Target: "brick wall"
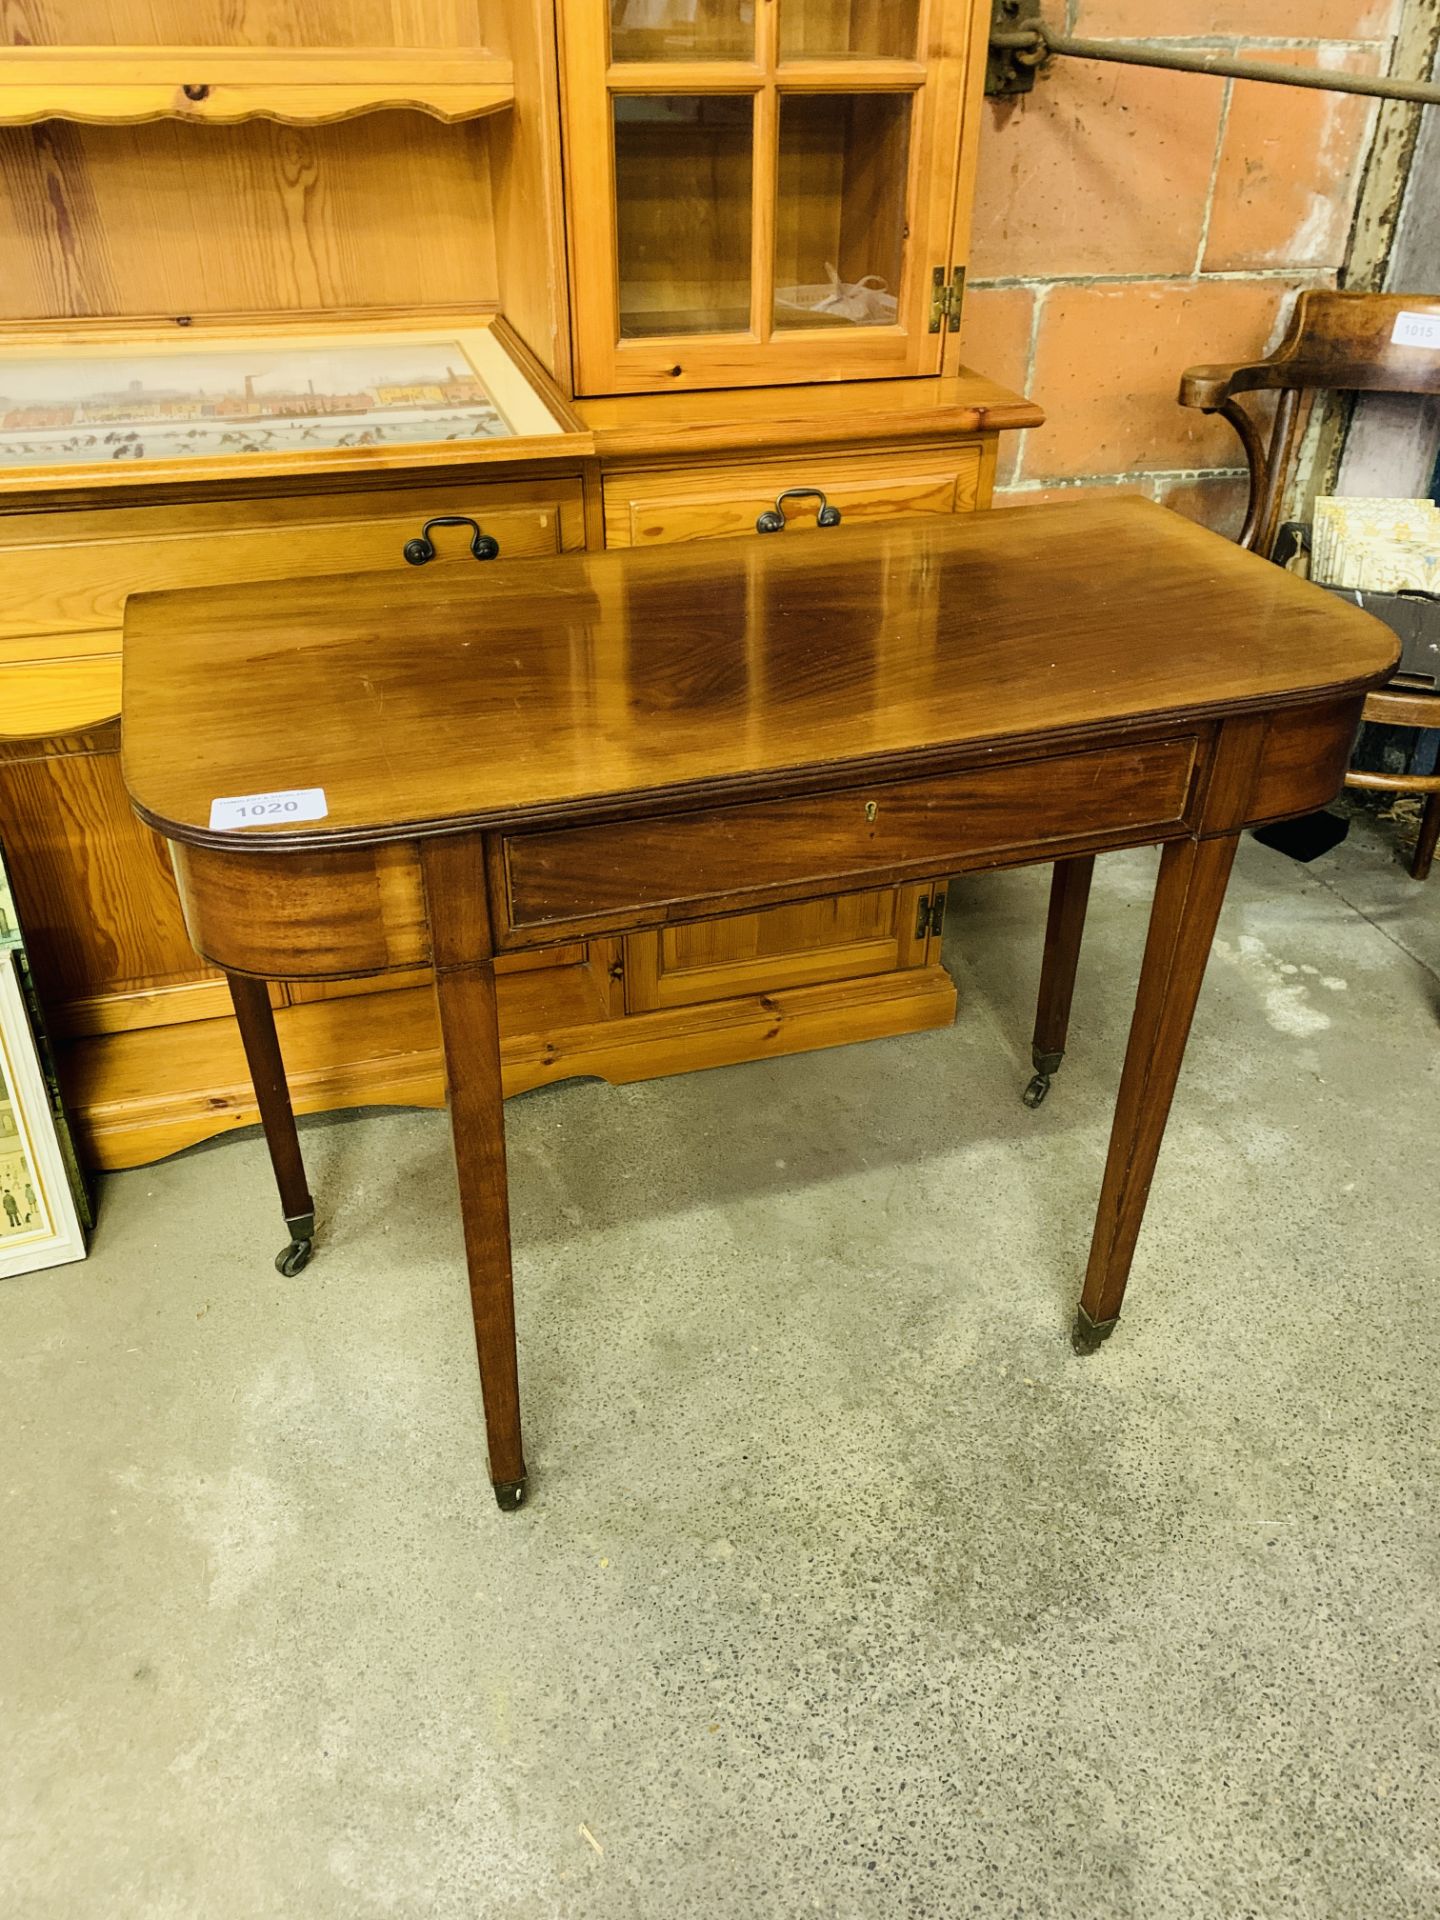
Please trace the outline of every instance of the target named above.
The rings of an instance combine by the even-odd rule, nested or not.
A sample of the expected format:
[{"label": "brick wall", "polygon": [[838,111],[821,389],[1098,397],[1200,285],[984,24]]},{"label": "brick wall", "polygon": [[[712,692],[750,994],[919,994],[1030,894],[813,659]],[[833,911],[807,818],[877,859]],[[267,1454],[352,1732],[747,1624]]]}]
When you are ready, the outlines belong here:
[{"label": "brick wall", "polygon": [[[1276,343],[1296,288],[1334,284],[1347,244],[1376,109],[1365,99],[1059,58],[1026,97],[986,102],[961,353],[966,362],[1031,395],[1047,410],[1046,426],[1006,440],[997,502],[1044,498],[1077,488],[1118,487],[1140,491],[1233,535],[1245,498],[1243,456],[1229,426],[1176,405],[1178,375],[1190,363],[1250,358]],[[1073,33],[1099,39],[1163,39],[1183,48],[1224,46],[1246,57],[1376,73],[1387,70],[1400,0],[1048,0],[1046,17]]]}]

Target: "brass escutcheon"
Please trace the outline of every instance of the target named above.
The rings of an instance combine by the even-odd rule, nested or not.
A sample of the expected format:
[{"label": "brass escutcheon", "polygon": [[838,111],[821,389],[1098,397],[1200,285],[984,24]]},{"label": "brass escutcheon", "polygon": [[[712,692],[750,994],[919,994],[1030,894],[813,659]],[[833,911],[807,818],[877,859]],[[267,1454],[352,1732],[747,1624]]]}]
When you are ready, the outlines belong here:
[{"label": "brass escutcheon", "polygon": [[866,821],[870,822],[875,822],[878,814],[878,804],[873,801],[867,801],[864,809]]}]

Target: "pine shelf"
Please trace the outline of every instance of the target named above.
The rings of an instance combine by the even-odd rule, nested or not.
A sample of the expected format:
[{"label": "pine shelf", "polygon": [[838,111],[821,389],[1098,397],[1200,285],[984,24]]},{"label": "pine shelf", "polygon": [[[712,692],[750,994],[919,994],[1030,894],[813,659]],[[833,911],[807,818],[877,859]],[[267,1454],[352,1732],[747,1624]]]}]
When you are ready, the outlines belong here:
[{"label": "pine shelf", "polygon": [[220,46],[28,47],[0,51],[0,124],[26,124],[54,118],[97,124],[129,124],[165,119],[226,124],[258,118],[300,125],[339,120],[370,112],[398,109],[422,112],[446,123],[481,117],[514,104],[513,63],[483,49],[309,48],[249,48]]}]

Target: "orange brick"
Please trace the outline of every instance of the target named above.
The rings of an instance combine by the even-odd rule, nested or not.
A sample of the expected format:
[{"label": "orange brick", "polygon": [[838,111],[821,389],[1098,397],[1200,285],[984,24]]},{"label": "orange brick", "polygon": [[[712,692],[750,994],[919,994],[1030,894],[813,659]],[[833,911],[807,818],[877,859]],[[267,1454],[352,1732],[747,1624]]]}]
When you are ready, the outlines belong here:
[{"label": "orange brick", "polygon": [[[966,290],[958,348],[963,364],[1023,394],[1027,378],[1035,294],[1031,288],[995,288],[973,287]],[[1008,431],[1000,436],[997,479],[1003,483],[1015,470],[1022,435]]]},{"label": "orange brick", "polygon": [[1146,282],[1054,288],[1041,308],[1032,395],[1047,413],[1046,424],[1027,435],[1021,470],[1026,479],[1061,479],[1075,476],[1236,466],[1241,456],[1235,434],[1226,422],[1179,406],[1176,396],[1180,374],[1191,364],[1259,358],[1279,331],[1280,310],[1290,290],[1274,283],[1235,280],[1176,284]]},{"label": "orange brick", "polygon": [[1238,538],[1243,525],[1249,492],[1248,478],[1231,474],[1214,474],[1172,481],[1162,479],[1157,483],[1156,496],[1163,505],[1234,540]]},{"label": "orange brick", "polygon": [[1063,59],[1021,100],[989,103],[981,139],[970,270],[979,278],[1181,273],[1193,269],[1202,233],[1223,97],[1221,80]]},{"label": "orange brick", "polygon": [[958,346],[961,362],[966,366],[1021,393],[1027,380],[1035,293],[1030,287],[990,287],[969,285],[965,292]]},{"label": "orange brick", "polygon": [[1303,39],[1350,39],[1387,36],[1396,30],[1401,0],[1307,0],[1303,8],[1294,0],[1166,0],[1162,8],[1153,0],[1080,0],[1073,31],[1077,36],[1097,38],[1118,37],[1148,38],[1217,35]]},{"label": "orange brick", "polygon": [[[1281,266],[1338,266],[1343,264],[1375,103],[1360,98],[1236,81],[1222,145],[1203,267],[1208,272]],[[1242,49],[1244,56],[1262,61],[1374,73],[1378,65],[1373,49]]]}]

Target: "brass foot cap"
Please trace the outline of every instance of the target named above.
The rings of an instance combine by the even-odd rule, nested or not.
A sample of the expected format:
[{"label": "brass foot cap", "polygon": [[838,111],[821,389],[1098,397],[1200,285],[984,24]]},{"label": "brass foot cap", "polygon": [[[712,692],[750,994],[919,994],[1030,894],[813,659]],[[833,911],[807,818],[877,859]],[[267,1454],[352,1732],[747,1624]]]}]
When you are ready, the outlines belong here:
[{"label": "brass foot cap", "polygon": [[511,1512],[518,1510],[525,1502],[527,1481],[522,1479],[514,1482],[493,1482],[494,1490],[498,1506],[502,1511]]},{"label": "brass foot cap", "polygon": [[1077,1312],[1071,1335],[1071,1343],[1074,1351],[1080,1354],[1094,1353],[1111,1335],[1118,1324],[1118,1316],[1099,1322],[1093,1321],[1082,1306]]}]

